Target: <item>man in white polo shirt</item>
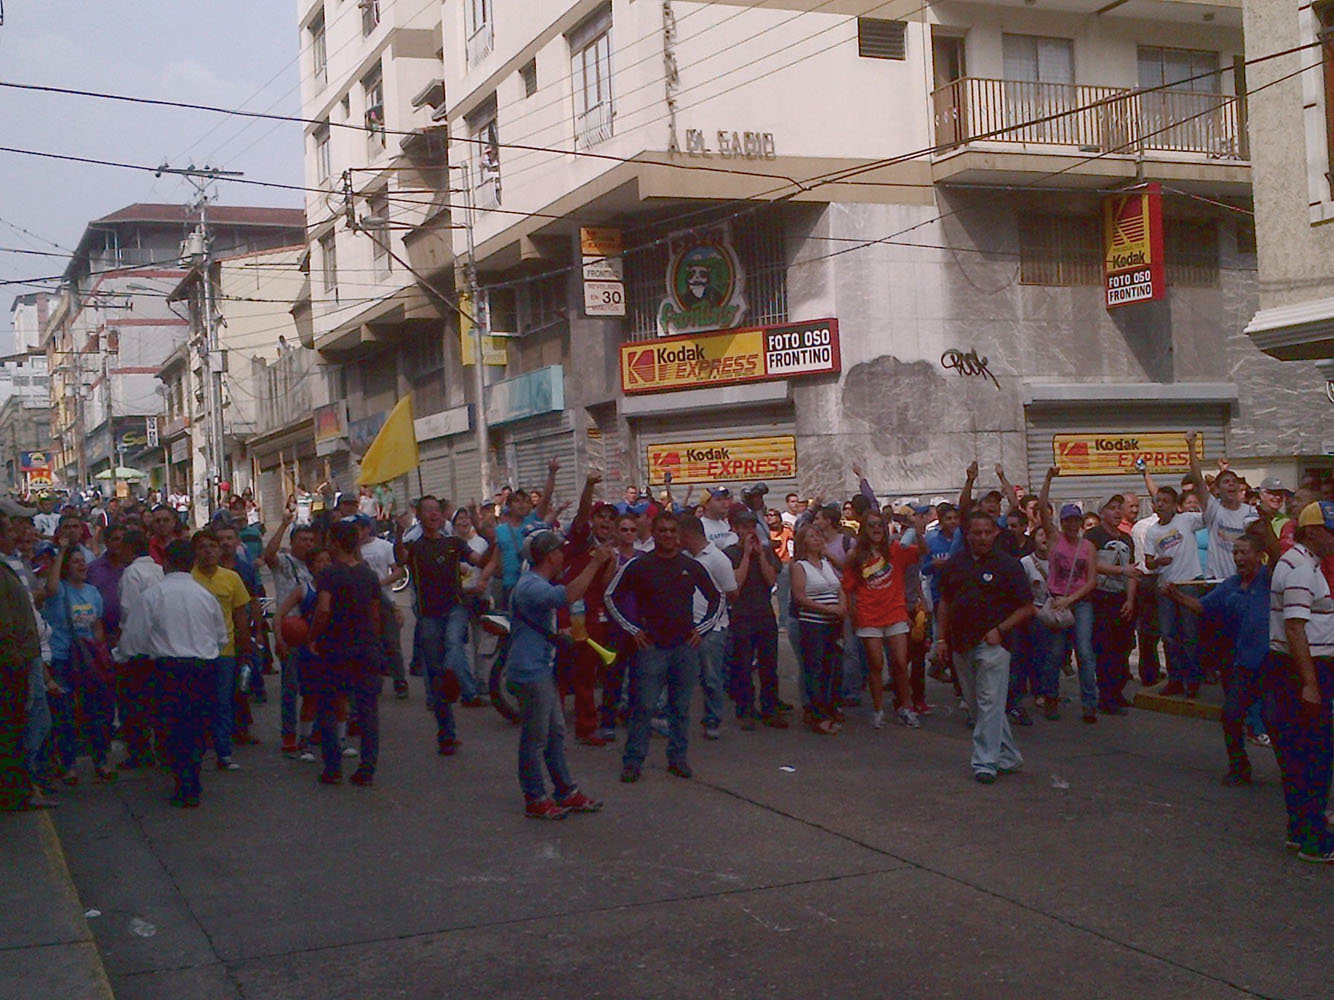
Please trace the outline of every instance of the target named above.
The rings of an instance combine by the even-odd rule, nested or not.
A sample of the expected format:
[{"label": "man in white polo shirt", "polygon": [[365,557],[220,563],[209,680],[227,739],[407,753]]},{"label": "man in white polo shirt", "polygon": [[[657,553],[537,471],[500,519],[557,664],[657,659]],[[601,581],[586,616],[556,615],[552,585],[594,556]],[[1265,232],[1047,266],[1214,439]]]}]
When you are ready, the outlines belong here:
[{"label": "man in white polo shirt", "polygon": [[1327,829],[1325,816],[1334,761],[1334,743],[1331,738],[1332,706],[1334,702],[1334,597],[1321,561],[1334,554],[1334,501],[1317,501],[1301,509],[1294,544],[1273,569],[1271,586],[1269,680],[1274,699],[1272,737],[1281,772],[1288,820],[1287,845],[1298,850],[1299,860],[1315,863],[1334,863],[1334,837]]}]

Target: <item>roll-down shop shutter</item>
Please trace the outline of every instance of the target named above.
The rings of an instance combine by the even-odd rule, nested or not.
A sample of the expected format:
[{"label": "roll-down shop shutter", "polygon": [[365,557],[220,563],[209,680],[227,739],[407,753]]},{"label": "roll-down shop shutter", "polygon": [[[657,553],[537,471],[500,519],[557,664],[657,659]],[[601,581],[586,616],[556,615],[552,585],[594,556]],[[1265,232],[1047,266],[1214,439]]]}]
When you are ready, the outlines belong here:
[{"label": "roll-down shop shutter", "polygon": [[561,462],[556,481],[555,495],[558,503],[578,501],[575,441],[569,412],[563,412],[531,418],[508,426],[506,432],[514,463],[514,488],[541,489],[546,479],[550,460],[554,458]]},{"label": "roll-down shop shutter", "polygon": [[[1207,474],[1217,471],[1215,460],[1225,454],[1228,407],[1210,403],[1171,404],[1127,402],[1113,404],[1045,403],[1028,407],[1026,413],[1027,485],[1035,493],[1040,489],[1048,468],[1055,463],[1053,437],[1058,434],[1086,434],[1120,438],[1151,433],[1200,431],[1204,436],[1204,469]],[[1079,475],[1065,471],[1052,482],[1051,497],[1055,500],[1070,500],[1091,503],[1115,493],[1134,493],[1142,497],[1145,492],[1143,476],[1133,469],[1127,474],[1101,475]],[[1184,473],[1150,470],[1156,485],[1179,487]],[[1147,504],[1141,503],[1141,517],[1148,514]]]},{"label": "roll-down shop shutter", "polygon": [[282,484],[279,465],[271,468],[261,469],[259,483],[258,495],[262,517],[268,527],[280,523],[284,511],[286,498],[282,491]]},{"label": "roll-down shop shutter", "polygon": [[438,438],[419,445],[419,466],[417,472],[410,473],[408,481],[415,499],[426,495],[452,499],[451,492],[453,481],[450,459],[449,443],[447,438]]},{"label": "roll-down shop shutter", "polygon": [[457,446],[453,456],[453,482],[456,495],[450,498],[458,505],[465,505],[473,501],[482,502],[487,499],[481,496],[481,467],[476,446],[461,450]]},{"label": "roll-down shop shutter", "polygon": [[[636,485],[643,487],[649,483],[648,450],[650,446],[790,436],[796,438],[794,417],[787,406],[770,408],[747,408],[743,410],[709,410],[699,413],[674,413],[669,415],[633,418],[634,450],[631,457]],[[786,493],[796,490],[803,457],[798,443],[796,474],[790,477],[758,476],[718,479],[717,484],[731,487],[734,491],[752,482],[763,481],[769,488],[767,506],[781,506],[781,498]],[[677,486],[672,490],[678,502],[684,497],[684,488]],[[704,484],[696,484],[694,495],[699,498]],[[655,495],[662,490],[661,484],[651,487]]]}]

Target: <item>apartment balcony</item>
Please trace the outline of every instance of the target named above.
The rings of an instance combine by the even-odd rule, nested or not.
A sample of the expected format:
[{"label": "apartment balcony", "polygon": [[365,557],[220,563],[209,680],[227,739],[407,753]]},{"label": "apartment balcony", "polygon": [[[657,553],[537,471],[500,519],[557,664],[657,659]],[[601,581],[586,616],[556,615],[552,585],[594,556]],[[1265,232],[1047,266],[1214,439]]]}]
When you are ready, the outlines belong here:
[{"label": "apartment balcony", "polygon": [[936,152],[933,158],[933,176],[936,183],[1042,184],[1054,187],[1087,187],[1144,176],[1231,193],[1249,193],[1250,177],[1244,105],[1236,96],[1202,92],[1168,91],[1142,93],[1126,88],[1080,84],[1058,84],[968,77],[957,80],[933,92]]},{"label": "apartment balcony", "polygon": [[611,138],[613,134],[613,113],[610,101],[604,101],[586,112],[575,116],[575,140],[577,149],[587,149]]},{"label": "apartment balcony", "polygon": [[466,58],[469,69],[475,67],[487,56],[491,53],[494,47],[493,21],[488,20],[475,29],[466,42]]}]

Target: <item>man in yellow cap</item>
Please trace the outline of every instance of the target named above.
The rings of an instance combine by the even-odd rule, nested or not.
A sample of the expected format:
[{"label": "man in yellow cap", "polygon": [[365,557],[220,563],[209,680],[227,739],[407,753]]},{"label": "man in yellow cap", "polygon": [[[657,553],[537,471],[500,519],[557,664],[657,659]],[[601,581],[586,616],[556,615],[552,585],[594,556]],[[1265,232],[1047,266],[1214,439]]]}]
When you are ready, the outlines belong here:
[{"label": "man in yellow cap", "polygon": [[1299,860],[1315,863],[1334,863],[1334,838],[1326,828],[1325,814],[1334,764],[1334,741],[1331,736],[1331,705],[1334,700],[1334,597],[1322,560],[1334,554],[1334,501],[1323,500],[1306,505],[1299,514],[1294,546],[1283,555],[1273,570],[1270,596],[1270,646],[1269,677],[1274,697],[1273,741],[1281,772],[1288,819],[1287,845],[1298,850]]}]

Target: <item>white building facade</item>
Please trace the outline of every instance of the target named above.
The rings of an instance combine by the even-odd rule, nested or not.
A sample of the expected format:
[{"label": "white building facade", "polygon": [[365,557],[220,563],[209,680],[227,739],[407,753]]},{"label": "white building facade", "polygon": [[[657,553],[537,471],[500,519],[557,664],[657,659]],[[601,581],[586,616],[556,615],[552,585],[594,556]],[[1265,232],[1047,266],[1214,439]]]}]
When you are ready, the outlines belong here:
[{"label": "white building facade", "polygon": [[[843,493],[859,460],[882,493],[947,493],[970,461],[1004,462],[1014,482],[1036,483],[1053,461],[1064,469],[1057,491],[1083,499],[1137,486],[1132,461],[1143,454],[1162,471],[1184,467],[1185,431],[1203,429],[1209,459],[1226,454],[1244,474],[1296,476],[1302,463],[1324,463],[1311,373],[1282,368],[1254,348],[1243,332],[1256,306],[1255,249],[1240,3],[1215,2],[893,3],[718,3],[542,0],[524,6],[445,0],[442,31],[450,162],[468,173],[472,217],[451,216],[455,257],[473,248],[494,331],[509,333],[506,367],[488,371],[514,409],[488,405],[499,481],[532,481],[552,453],[564,459],[570,490],[586,468],[604,468],[609,483],[658,486],[668,468],[679,482],[764,480],[777,491]],[[1154,299],[1107,308],[1104,213],[1112,197],[1128,192],[1161,205]],[[607,244],[580,245],[580,229],[608,228]],[[686,299],[715,306],[670,322]],[[598,315],[616,308],[595,295],[623,296],[626,316]],[[620,278],[619,286],[585,286],[584,262],[593,278]]]}]

